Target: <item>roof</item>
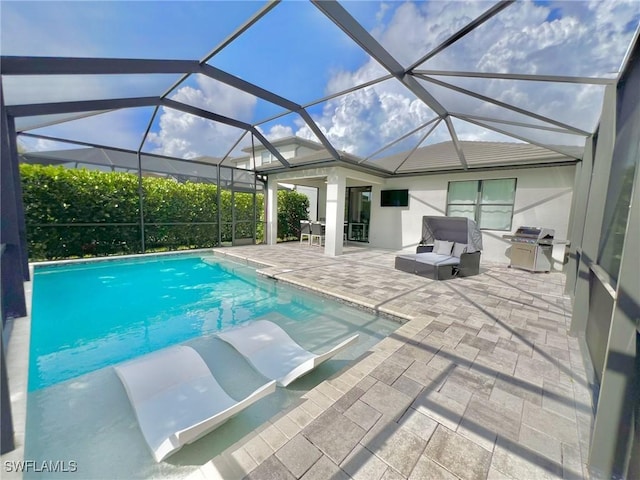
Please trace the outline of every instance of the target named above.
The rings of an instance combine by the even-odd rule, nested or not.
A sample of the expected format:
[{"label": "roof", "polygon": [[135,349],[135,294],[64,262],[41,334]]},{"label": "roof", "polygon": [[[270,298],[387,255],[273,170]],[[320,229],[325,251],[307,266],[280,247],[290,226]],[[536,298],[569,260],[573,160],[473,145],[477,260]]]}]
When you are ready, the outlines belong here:
[{"label": "roof", "polygon": [[[138,172],[138,158],[136,153],[110,149],[87,147],[83,148],[41,152],[27,152],[20,154],[20,162],[47,165],[61,165],[76,163],[84,167],[95,167],[102,166],[119,171]],[[215,159],[204,159],[189,161],[182,161],[157,155],[141,154],[141,161],[144,169],[154,173],[174,176],[212,178],[217,178],[215,163]]]},{"label": "roof", "polygon": [[[282,147],[288,147],[293,145],[298,146],[304,146],[314,150],[318,150],[323,149],[323,145],[317,142],[300,137],[292,136],[285,137],[270,141],[271,145],[277,148]],[[242,149],[243,152],[251,153],[253,150],[258,151],[262,151],[267,148],[260,144],[254,147],[248,146]],[[237,157],[240,158],[249,158],[249,156],[245,156],[243,157]]]},{"label": "roof", "polygon": [[[466,141],[459,141],[458,145],[466,163],[469,168],[491,167],[497,165],[506,165],[519,166],[560,162],[566,162],[575,159],[582,158],[583,148],[577,147],[562,153],[530,144],[521,143]],[[448,141],[419,148],[415,150],[400,152],[396,154],[371,162],[382,168],[399,173],[420,172],[428,165],[430,171],[461,169],[460,157],[455,145],[452,141]]]},{"label": "roof", "polygon": [[[585,140],[597,130],[605,89],[616,84],[638,33],[640,2],[614,0],[615,5],[602,2],[439,2],[138,2],[134,10],[121,2],[53,2],[2,2],[0,71],[6,112],[14,121],[22,147],[30,151],[67,149],[70,145],[138,152],[188,163],[200,160],[234,166],[234,160],[253,150],[268,149],[278,161],[270,169],[327,161],[386,175],[574,161],[581,158]],[[278,150],[288,143],[322,146],[318,153],[289,162]],[[52,14],[63,23],[64,36],[49,26]]]}]

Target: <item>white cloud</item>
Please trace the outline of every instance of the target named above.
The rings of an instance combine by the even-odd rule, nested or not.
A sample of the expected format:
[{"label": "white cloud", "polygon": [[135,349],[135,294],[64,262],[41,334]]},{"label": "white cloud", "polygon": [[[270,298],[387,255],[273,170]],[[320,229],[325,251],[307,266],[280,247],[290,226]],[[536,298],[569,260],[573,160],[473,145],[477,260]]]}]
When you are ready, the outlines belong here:
[{"label": "white cloud", "polygon": [[388,25],[384,26],[379,26],[375,32],[377,38],[386,49],[406,67],[423,56],[490,7],[490,3],[477,1],[471,2],[466,1],[446,2],[435,1],[416,3],[407,2],[398,7]]},{"label": "white cloud", "polygon": [[[223,157],[244,132],[244,130],[221,123],[202,118],[173,109],[163,108],[159,122],[159,131],[149,133],[148,141],[155,146],[154,153],[181,158],[192,158],[203,156]],[[182,86],[170,99],[235,119],[246,120],[252,116],[256,103],[256,98],[250,95],[204,76],[196,75],[196,86]]]},{"label": "white cloud", "polygon": [[256,97],[205,76],[198,74],[194,76],[197,85],[194,87],[186,85],[180,88],[170,97],[174,100],[201,108],[222,115],[245,121],[250,123],[257,101]]},{"label": "white cloud", "polygon": [[259,131],[270,141],[274,141],[283,138],[290,137],[294,135],[292,127],[283,125],[273,125],[268,131],[264,132],[259,127]]},{"label": "white cloud", "polygon": [[[74,141],[72,140],[105,146],[110,146],[136,150],[140,144],[146,124],[140,122],[148,121],[151,115],[152,109],[148,108],[137,108],[112,111],[32,130],[30,133]],[[24,141],[29,147],[40,151],[42,150],[61,149],[60,144],[53,146],[48,141],[28,142]],[[45,116],[45,120],[49,117]]]},{"label": "white cloud", "polygon": [[150,150],[154,153],[180,158],[190,159],[202,156],[223,157],[243,133],[243,131],[230,126],[210,121],[206,119],[168,108],[163,107],[159,122],[159,132],[150,132],[147,142],[155,147]]},{"label": "white cloud", "polygon": [[42,139],[27,137],[18,137],[17,141],[20,149],[26,152],[41,152],[72,149],[83,148],[83,147],[69,143],[65,143]]},{"label": "white cloud", "polygon": [[[358,90],[345,96],[334,99],[324,105],[322,116],[314,118],[323,132],[336,148],[361,156],[367,156],[386,144],[407,133],[411,130],[433,118],[435,114],[421,101],[403,92],[404,87],[389,84],[385,83]],[[295,134],[308,138],[314,138],[306,125]]]},{"label": "white cloud", "polygon": [[[630,20],[638,17],[640,3],[635,0],[606,1],[594,0],[588,2],[537,3],[530,1],[517,2],[502,11],[487,23],[435,56],[420,68],[500,72],[539,73],[570,75],[604,75],[616,71],[633,33],[628,25]],[[365,157],[432,118],[436,115],[396,80],[389,80],[323,103],[314,120],[336,148]],[[420,58],[490,7],[492,2],[436,2],[381,4],[372,33],[405,67]],[[600,111],[602,87],[587,85],[558,85],[554,83],[493,80],[466,80],[447,77],[445,80],[485,95],[588,130],[594,127]],[[242,132],[237,129],[164,108],[157,131],[149,137],[159,153],[188,158],[202,155],[223,156]],[[255,98],[218,83],[199,78],[196,84],[180,88],[172,98],[221,114],[251,122],[256,106]],[[460,101],[461,94],[423,84],[442,105],[457,112],[523,120],[518,114],[508,112],[479,100]],[[335,71],[327,82],[325,93],[330,95],[388,73],[376,61],[370,60],[354,71]],[[264,132],[267,139],[274,140],[295,134],[308,139],[317,139],[312,131],[300,121],[292,123],[284,120],[269,123]],[[461,138],[502,141],[502,135],[464,123],[459,125]],[[437,128],[429,142],[449,139],[446,128]],[[424,133],[424,129],[413,136],[417,142]]]},{"label": "white cloud", "polygon": [[[517,3],[507,8],[487,23],[427,62],[428,68],[449,70],[561,74],[566,75],[604,75],[616,70],[633,33],[628,27],[629,19],[638,18],[640,1],[607,1],[594,0],[589,2],[566,2],[541,5],[529,1]],[[315,120],[337,148],[353,153],[365,155],[390,142],[430,118],[430,111],[396,81],[389,81],[327,102]],[[406,66],[415,61],[492,5],[485,2],[427,2],[416,4],[407,2],[397,7],[386,25],[381,23],[373,28],[373,33],[387,50]],[[590,85],[562,85],[545,82],[486,80],[461,80],[448,77],[444,79],[479,93],[587,130],[595,128],[601,107],[603,87]],[[446,108],[476,115],[499,115],[498,118],[524,121],[526,117],[456,93],[423,83]],[[327,92],[336,92],[370,78],[373,70],[380,71],[380,66],[370,60],[355,72],[337,72],[328,83]],[[503,135],[464,123],[460,135],[466,139],[505,140]],[[446,129],[439,128],[430,139],[449,139]],[[549,135],[550,141],[580,142],[580,137],[562,138]],[[382,4],[377,19],[382,20],[389,16],[388,5]],[[296,133],[302,136],[310,136],[306,126]],[[520,135],[526,130],[515,129]]]},{"label": "white cloud", "polygon": [[75,18],[70,15],[67,9],[53,2],[37,3],[33,2],[34,11],[30,11],[24,2],[2,2],[0,43],[2,55],[25,55],[54,56],[63,54],[69,56],[95,56],[101,53],[91,38],[90,32],[82,31],[74,22]]}]

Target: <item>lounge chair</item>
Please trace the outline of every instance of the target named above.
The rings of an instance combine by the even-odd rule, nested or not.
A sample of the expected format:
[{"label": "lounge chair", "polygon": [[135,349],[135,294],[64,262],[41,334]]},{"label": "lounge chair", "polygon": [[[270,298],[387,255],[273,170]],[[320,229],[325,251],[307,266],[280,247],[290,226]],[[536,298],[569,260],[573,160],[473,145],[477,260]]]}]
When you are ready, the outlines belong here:
[{"label": "lounge chair", "polygon": [[218,383],[202,358],[192,347],[176,346],[164,349],[124,363],[115,367],[116,372],[123,384],[136,415],[141,430],[157,462],[161,461],[178,450],[186,444],[192,443],[217,427],[231,417],[276,389],[275,381],[270,382],[262,386],[241,401],[237,401],[230,397]]},{"label": "lounge chair", "polygon": [[438,280],[444,280],[453,278],[457,276],[464,277],[478,274],[482,247],[482,233],[475,222],[465,217],[453,217],[423,216],[422,239],[416,250],[416,254],[402,254],[395,257],[395,269]]},{"label": "lounge chair", "polygon": [[241,354],[264,376],[276,381],[278,385],[285,387],[298,378],[312,370],[322,363],[359,340],[357,334],[347,339],[323,354],[315,354],[304,349],[297,343],[279,326],[268,320],[258,320],[249,324],[232,329],[217,334],[219,338],[229,343]]}]

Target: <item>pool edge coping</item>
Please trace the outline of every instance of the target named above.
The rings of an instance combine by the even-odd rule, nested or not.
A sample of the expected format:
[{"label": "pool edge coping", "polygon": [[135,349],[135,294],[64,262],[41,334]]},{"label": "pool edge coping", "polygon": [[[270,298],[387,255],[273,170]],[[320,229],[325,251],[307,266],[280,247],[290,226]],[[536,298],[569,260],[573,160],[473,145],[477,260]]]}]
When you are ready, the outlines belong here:
[{"label": "pool edge coping", "polygon": [[379,307],[374,303],[358,299],[319,287],[313,286],[287,278],[281,276],[295,271],[290,268],[284,268],[280,266],[264,262],[260,262],[241,255],[220,251],[213,248],[213,255],[245,265],[256,268],[256,273],[263,276],[286,284],[307,292],[345,304],[350,307],[360,309],[376,315],[380,315],[388,319],[403,325],[417,318],[407,314],[383,307]]},{"label": "pool edge coping", "polygon": [[6,362],[13,428],[14,449],[1,455],[0,460],[2,464],[1,478],[11,480],[21,480],[24,475],[20,472],[7,470],[5,462],[15,462],[27,460],[24,456],[25,452],[27,409],[28,381],[30,358],[30,346],[34,273],[40,267],[62,266],[88,263],[88,264],[125,259],[138,259],[151,256],[178,256],[191,254],[196,255],[204,253],[212,254],[213,248],[186,250],[125,255],[84,258],[35,262],[29,262],[29,280],[24,282],[25,300],[27,311],[26,316],[9,319],[7,323],[9,334],[3,340],[6,346]]},{"label": "pool edge coping", "polygon": [[[384,361],[404,345],[404,342],[389,335],[372,346],[370,350],[353,360],[352,364],[322,382],[302,396],[296,404],[276,415],[187,476],[184,480],[196,480],[242,478],[252,472],[262,462],[256,461],[263,453],[264,445],[271,447],[273,455],[279,449],[272,447],[265,439],[269,430],[275,428],[280,434],[285,436],[287,442],[303,431],[305,427],[341,399],[351,388],[362,380]],[[256,267],[258,273],[297,288],[341,302],[398,321],[399,325],[393,334],[411,338],[429,325],[436,317],[424,316],[409,317],[409,315],[389,313],[363,303],[357,303],[355,299],[341,298],[331,292],[299,283],[287,278],[278,278],[276,273],[263,271],[272,268],[278,270],[280,274],[291,273],[292,269],[257,261],[245,255],[213,249],[214,255],[246,265]],[[311,402],[315,407],[305,409],[306,402]]]},{"label": "pool edge coping", "polygon": [[[7,346],[7,368],[10,373],[9,382],[16,448],[0,457],[3,462],[24,460],[24,447],[26,431],[26,408],[28,388],[29,348],[16,351],[16,342],[22,337],[30,348],[30,339],[33,275],[37,266],[71,265],[125,259],[137,259],[146,256],[175,256],[206,253],[224,259],[255,268],[256,273],[299,289],[385,317],[399,323],[394,333],[417,333],[434,319],[430,317],[414,317],[386,311],[353,299],[278,276],[293,271],[274,264],[255,260],[246,256],[213,248],[202,249],[119,256],[101,257],[29,263],[31,280],[24,283],[27,296],[27,316],[14,319]],[[299,418],[306,417],[311,421],[319,415],[314,416],[303,406],[308,402],[322,407],[322,413],[337,401],[355,384],[366,376],[399,348],[403,343],[388,336],[381,340],[346,367],[304,394],[295,405],[279,413],[216,456],[183,478],[187,480],[200,480],[208,478],[227,478],[228,473],[240,473],[240,468],[244,477],[260,464],[250,455],[254,444],[263,438],[262,433],[271,428],[284,429],[283,424],[292,425],[296,432],[287,441],[304,429]],[[3,479],[23,479],[22,473],[3,471]],[[20,427],[16,428],[16,416]]]},{"label": "pool edge coping", "polygon": [[24,460],[26,432],[28,381],[31,326],[31,315],[34,271],[34,267],[30,262],[29,267],[29,280],[24,283],[25,299],[27,311],[27,316],[8,319],[9,333],[6,343],[6,362],[13,428],[14,449],[0,456],[2,463],[2,478],[11,479],[23,479],[23,473],[15,471],[7,471],[6,462],[16,462]]}]

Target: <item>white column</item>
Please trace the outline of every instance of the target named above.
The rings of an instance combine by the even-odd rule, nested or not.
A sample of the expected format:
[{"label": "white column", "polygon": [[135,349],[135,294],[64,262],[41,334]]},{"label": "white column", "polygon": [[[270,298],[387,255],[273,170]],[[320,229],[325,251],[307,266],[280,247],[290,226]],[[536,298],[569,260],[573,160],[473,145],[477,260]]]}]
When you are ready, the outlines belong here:
[{"label": "white column", "polygon": [[278,218],[277,214],[278,208],[278,201],[277,197],[278,187],[276,179],[269,176],[267,183],[267,203],[266,220],[267,224],[266,227],[267,231],[266,236],[266,243],[270,245],[275,245],[277,241]]},{"label": "white column", "polygon": [[332,168],[327,177],[326,202],[326,209],[325,254],[331,256],[341,255],[343,250],[344,215],[345,203],[346,177],[339,168]]}]

